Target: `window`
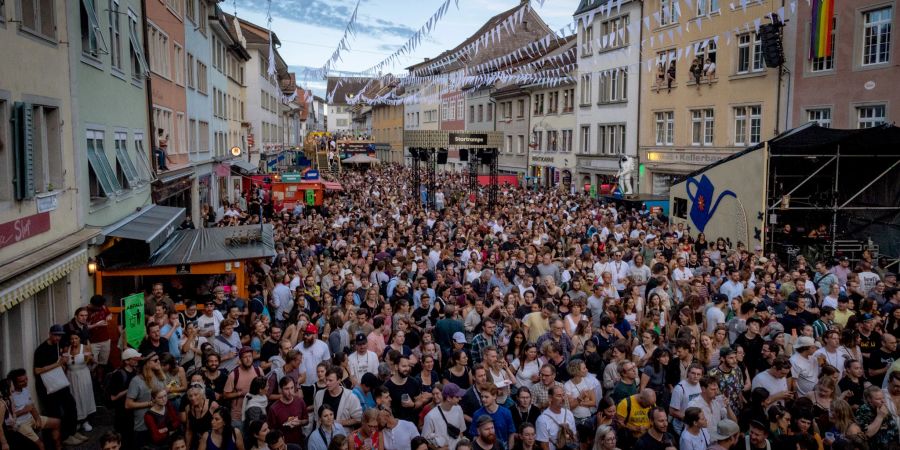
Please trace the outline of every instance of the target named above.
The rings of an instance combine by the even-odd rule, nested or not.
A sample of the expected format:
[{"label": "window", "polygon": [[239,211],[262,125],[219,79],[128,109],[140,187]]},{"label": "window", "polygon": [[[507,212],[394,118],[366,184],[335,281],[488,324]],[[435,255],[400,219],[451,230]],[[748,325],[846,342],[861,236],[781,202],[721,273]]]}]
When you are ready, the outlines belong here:
[{"label": "window", "polygon": [[760,71],[764,70],[762,49],[761,44],[761,39],[759,35],[754,33],[748,33],[738,37],[738,50],[737,73],[740,74]]},{"label": "window", "polygon": [[544,94],[536,94],[534,97],[534,115],[542,115],[544,112]]},{"label": "window", "polygon": [[601,27],[601,48],[606,49],[612,49],[626,46],[630,43],[630,38],[628,30],[629,20],[629,16],[623,16],[602,22]]},{"label": "window", "polygon": [[831,108],[819,108],[817,109],[807,109],[807,122],[816,122],[820,126],[826,128],[831,128]]},{"label": "window", "polygon": [[114,142],[116,153],[116,177],[120,185],[126,190],[137,186],[140,182],[137,170],[131,158],[128,154],[127,145],[127,133],[117,131],[114,135]]},{"label": "window", "polygon": [[625,125],[620,124],[612,125],[602,125],[598,125],[597,142],[598,153],[602,155],[615,155],[624,154]]},{"label": "window", "polygon": [[441,106],[441,114],[442,120],[448,120],[449,110],[449,102],[447,101],[442,101]]},{"label": "window", "polygon": [[184,50],[182,46],[177,43],[174,43],[174,76],[176,84],[184,86],[185,69],[184,64],[185,59]]},{"label": "window", "polygon": [[525,153],[525,136],[523,135],[518,135],[517,138],[517,151],[520,155]]},{"label": "window", "polygon": [[862,65],[868,65],[885,63],[889,62],[891,33],[892,7],[885,7],[863,13],[863,20],[864,24],[863,35],[863,56]]},{"label": "window", "polygon": [[735,131],[734,144],[737,146],[752,145],[760,143],[761,125],[761,106],[743,106],[734,108]]},{"label": "window", "polygon": [[109,163],[104,148],[104,132],[95,130],[88,130],[86,135],[87,139],[87,151],[89,163],[89,180],[90,196],[92,200],[111,196],[122,189],[117,178],[115,173]]},{"label": "window", "polygon": [[709,146],[713,145],[714,117],[714,109],[699,109],[697,110],[691,110],[692,132],[692,145],[697,146]]},{"label": "window", "polygon": [[200,0],[199,3],[198,26],[198,30],[205,36],[207,32],[208,22],[208,15],[207,11],[208,7],[205,0]]},{"label": "window", "polygon": [[475,119],[475,109],[474,105],[470,105],[469,108],[468,122],[470,123],[474,123]]},{"label": "window", "polygon": [[572,148],[572,137],[573,130],[562,130],[561,133],[562,140],[560,148],[560,151],[565,152],[571,152]]},{"label": "window", "polygon": [[627,100],[627,67],[623,68],[617,68],[600,73],[598,77],[599,81],[599,103],[607,103],[623,101]]},{"label": "window", "polygon": [[145,149],[143,133],[138,132],[134,133],[135,151],[137,162],[137,167],[139,170],[139,176],[141,181],[148,182],[152,180],[152,172],[149,165],[149,156]]},{"label": "window", "polygon": [[174,135],[175,137],[174,141],[175,145],[174,148],[171,139],[170,141],[170,151],[174,153],[186,153],[187,149],[186,132],[185,128],[187,123],[185,115],[182,111],[175,114],[174,127]]},{"label": "window", "polygon": [[547,149],[550,151],[555,152],[559,150],[558,145],[558,135],[559,135],[558,131],[552,130],[547,131]]},{"label": "window", "polygon": [[[196,4],[197,0],[186,0],[186,17],[192,22],[196,24],[197,20],[196,15]],[[203,0],[199,0],[202,2]]]},{"label": "window", "polygon": [[660,26],[665,26],[678,22],[680,8],[677,0],[660,0],[660,9],[659,14]]},{"label": "window", "polygon": [[719,12],[719,0],[697,0],[697,16],[705,16],[714,13]]},{"label": "window", "polygon": [[186,83],[188,88],[195,89],[196,87],[194,72],[195,72],[195,63],[193,55],[187,52],[186,75]]},{"label": "window", "polygon": [[563,112],[572,112],[574,105],[574,89],[568,89],[563,91]]},{"label": "window", "polygon": [[506,143],[505,150],[507,153],[511,153],[513,150],[513,136],[506,136],[505,145]]},{"label": "window", "polygon": [[[814,57],[811,62],[810,68],[812,72],[816,72],[829,71],[834,69],[834,62],[835,42],[836,36],[835,31],[837,23],[836,18],[833,18],[831,37],[831,56],[818,57]],[[811,23],[809,27],[813,27]]]},{"label": "window", "polygon": [[454,120],[456,119],[455,114],[457,104],[457,100],[452,100],[447,103],[448,107],[447,114],[444,118],[443,120]]},{"label": "window", "polygon": [[674,112],[672,111],[655,112],[656,141],[656,145],[663,145],[670,146],[674,144]]},{"label": "window", "polygon": [[489,122],[493,122],[494,106],[494,104],[490,103],[487,106],[487,113],[486,120]]},{"label": "window", "polygon": [[[97,58],[101,52],[102,37],[95,0],[81,0],[80,17],[82,48],[82,53]],[[56,34],[52,30],[48,33],[42,35],[52,38]],[[26,4],[31,2],[23,2],[23,10],[26,9]],[[23,23],[27,24],[27,18],[23,18]],[[54,2],[50,2],[49,8],[52,8]],[[37,6],[37,0],[32,3]],[[102,52],[107,52],[104,47]]]},{"label": "window", "polygon": [[477,122],[483,122],[484,120],[484,106],[480,104],[477,107]]},{"label": "window", "polygon": [[122,68],[122,58],[121,45],[120,20],[119,3],[115,0],[110,0],[108,7],[109,28],[110,40],[110,54],[111,66],[116,69],[121,70]]},{"label": "window", "polygon": [[857,128],[861,129],[874,127],[884,123],[886,120],[886,110],[885,105],[872,105],[868,106],[856,107],[858,121]]},{"label": "window", "polygon": [[463,98],[461,98],[457,101],[456,110],[456,119],[459,120],[464,120],[465,102]]},{"label": "window", "polygon": [[[699,61],[701,69],[701,81],[705,79],[708,83],[716,78],[717,54],[717,38],[711,38],[696,43],[694,47],[695,53]],[[695,82],[697,81],[692,73],[691,77]]]},{"label": "window", "polygon": [[199,121],[198,124],[198,131],[197,131],[199,139],[198,151],[202,153],[206,153],[210,151],[210,145],[209,140],[210,136],[209,129],[209,122]]},{"label": "window", "polygon": [[586,57],[592,55],[593,35],[593,27],[594,26],[590,25],[584,28],[581,39],[581,53],[582,57]]},{"label": "window", "polygon": [[[21,0],[20,4],[22,17],[21,22],[22,28],[43,37],[47,38],[55,41],[56,33],[55,8],[57,2],[54,0]],[[93,28],[94,32],[99,32],[99,25],[96,19],[96,9],[93,9],[93,3],[88,0],[82,0],[82,8],[89,4],[94,12],[93,20],[97,28]],[[86,17],[83,16],[87,13],[82,9],[82,32],[84,34]]]},{"label": "window", "polygon": [[581,126],[581,146],[580,150],[582,154],[590,154],[591,137],[590,133],[591,129],[590,126]]},{"label": "window", "polygon": [[[676,49],[667,49],[669,50],[659,51],[656,58],[657,62],[656,87],[658,89],[668,85],[669,79],[669,69],[676,66],[677,57],[677,53]],[[672,78],[674,83],[674,73]]]},{"label": "window", "polygon": [[137,33],[138,27],[137,17],[129,10],[128,15],[128,27],[130,46],[131,74],[133,80],[137,82],[142,82],[144,77],[149,71],[148,63],[143,52],[143,47]]},{"label": "window", "polygon": [[[13,180],[13,174],[11,169],[15,164],[14,159],[16,156],[15,142],[10,139],[12,135],[8,134],[10,119],[8,108],[8,102],[0,97],[0,179],[9,180]],[[0,183],[0,202],[5,202],[13,199],[13,183],[8,182]],[[0,17],[2,17],[2,12],[3,8],[0,8]]]},{"label": "window", "polygon": [[523,99],[518,99],[517,102],[517,118],[523,118],[525,115],[525,100]]},{"label": "window", "polygon": [[581,74],[581,88],[580,105],[585,106],[590,104],[591,100],[591,73]]},{"label": "window", "polygon": [[559,99],[559,91],[555,91],[547,94],[547,101],[548,99],[547,108],[547,114],[553,114],[558,113]]},{"label": "window", "polygon": [[532,131],[531,146],[539,150],[544,150],[543,143],[543,131]]},{"label": "window", "polygon": [[171,73],[169,55],[168,36],[161,30],[152,24],[148,24],[150,60],[150,70],[158,75],[171,80]]},{"label": "window", "polygon": [[197,71],[196,76],[197,78],[196,83],[197,87],[197,91],[204,94],[207,94],[208,83],[207,74],[207,65],[197,60]]},{"label": "window", "polygon": [[[166,6],[174,13],[179,17],[183,16],[184,4],[184,0],[165,0]],[[202,4],[204,0],[201,0]]]}]

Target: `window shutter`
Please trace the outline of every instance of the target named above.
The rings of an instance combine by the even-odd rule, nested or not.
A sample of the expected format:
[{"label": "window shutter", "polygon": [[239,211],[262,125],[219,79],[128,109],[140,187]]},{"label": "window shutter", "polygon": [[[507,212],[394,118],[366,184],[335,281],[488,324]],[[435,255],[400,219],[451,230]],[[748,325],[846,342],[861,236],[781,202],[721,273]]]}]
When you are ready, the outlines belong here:
[{"label": "window shutter", "polygon": [[14,171],[13,179],[15,200],[33,199],[35,190],[34,183],[34,164],[33,141],[33,106],[27,103],[17,102],[15,104],[11,120],[12,124],[14,155]]}]

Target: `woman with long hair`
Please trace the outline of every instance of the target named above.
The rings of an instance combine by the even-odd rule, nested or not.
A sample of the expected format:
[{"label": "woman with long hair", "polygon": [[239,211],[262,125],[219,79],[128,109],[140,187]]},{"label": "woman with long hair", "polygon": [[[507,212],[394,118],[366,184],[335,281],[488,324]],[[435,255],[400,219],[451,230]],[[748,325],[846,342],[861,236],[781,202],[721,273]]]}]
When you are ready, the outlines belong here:
[{"label": "woman with long hair", "polygon": [[360,427],[348,435],[349,446],[349,450],[384,450],[383,438],[379,430],[379,410],[375,408],[364,410]]},{"label": "woman with long hair", "polygon": [[149,440],[148,431],[143,419],[144,413],[152,404],[152,390],[165,388],[165,375],[162,369],[159,356],[154,352],[150,352],[145,358],[141,372],[131,380],[125,402],[125,407],[134,412],[134,420],[135,442],[145,442]]},{"label": "woman with long hair", "polygon": [[713,343],[713,338],[709,333],[703,332],[700,336],[696,355],[696,359],[702,364],[705,372],[711,368],[716,366],[712,364],[713,353],[714,354],[718,355],[718,349],[714,348]]},{"label": "woman with long hair", "polygon": [[187,392],[187,403],[181,415],[181,422],[186,424],[186,430],[185,435],[188,446],[191,450],[195,450],[199,447],[200,437],[206,433],[211,429],[212,415],[212,411],[220,406],[214,401],[207,398],[204,385],[197,383],[192,383]]},{"label": "woman with long hair", "polygon": [[750,391],[749,400],[741,411],[738,417],[741,430],[749,430],[751,421],[767,417],[765,402],[769,396],[769,392],[766,388],[758,387]]},{"label": "woman with long hair", "polygon": [[231,413],[229,409],[225,407],[220,407],[212,411],[211,430],[201,435],[199,450],[244,450],[244,441],[241,432],[231,425]]},{"label": "woman with long hair", "polygon": [[787,436],[790,432],[790,426],[792,422],[792,414],[783,406],[777,403],[768,408],[767,414],[770,428],[770,437],[777,438],[781,436]]},{"label": "woman with long hair", "polygon": [[584,347],[585,343],[591,340],[593,336],[593,329],[591,320],[585,318],[585,319],[580,320],[571,338],[573,347],[572,354],[576,355],[584,352]]},{"label": "woman with long hair", "polygon": [[840,398],[836,381],[830,376],[821,376],[814,388],[805,396],[812,402],[812,415],[815,420],[819,430],[828,430],[833,426],[830,418],[832,404],[834,400]]},{"label": "woman with long hair", "polygon": [[[82,343],[80,336],[74,332],[68,333],[69,345],[67,353],[69,357],[66,369],[71,391],[75,401],[77,413],[77,420],[84,432],[90,432],[93,428],[88,421],[88,417],[97,411],[91,375],[89,367],[93,360],[93,356],[90,346]],[[87,311],[81,308],[80,311]]]},{"label": "woman with long hair", "polygon": [[529,422],[526,422],[521,424],[518,429],[517,438],[512,450],[538,450],[542,447],[536,442],[536,428],[534,424]]},{"label": "woman with long hair", "polygon": [[617,434],[615,429],[608,425],[602,425],[598,427],[594,436],[593,450],[618,450],[617,443]]},{"label": "woman with long hair", "polygon": [[[837,398],[833,400],[831,407],[831,429],[825,429],[827,437],[828,432],[832,433],[834,437],[834,441],[845,441],[860,435],[862,431],[860,427],[855,421],[852,408],[849,403],[841,398]],[[833,442],[829,442],[826,438],[826,444],[833,444]]]},{"label": "woman with long hair", "polygon": [[175,408],[179,410],[179,398],[187,389],[187,378],[184,369],[180,366],[172,355],[168,353],[164,353],[160,355],[160,362],[164,373],[166,390],[169,392],[169,399],[175,402]]},{"label": "woman with long hair", "polygon": [[579,324],[585,317],[583,314],[586,304],[580,299],[572,303],[569,314],[566,315],[564,319],[564,332],[571,337],[575,335]]},{"label": "woman with long hair", "polygon": [[838,349],[838,353],[843,356],[845,361],[853,359],[859,361],[864,361],[860,347],[861,337],[855,329],[848,328],[843,330],[840,341],[841,345]]},{"label": "woman with long hair", "polygon": [[427,354],[422,357],[421,364],[422,369],[418,375],[415,378],[419,381],[422,388],[422,392],[430,392],[435,385],[439,384],[440,380],[435,369],[436,362],[434,356]]},{"label": "woman with long hair", "polygon": [[632,359],[639,367],[643,367],[650,358],[658,346],[659,335],[652,329],[647,329],[640,332],[640,343],[633,348],[632,353]]},{"label": "woman with long hair", "polygon": [[246,426],[247,433],[246,433],[248,442],[245,443],[245,447],[247,447],[251,450],[267,450],[266,437],[270,430],[269,426],[265,421],[259,420],[251,420]]},{"label": "woman with long hair", "polygon": [[442,383],[446,384],[451,381],[462,389],[468,389],[472,384],[473,380],[472,375],[468,367],[468,355],[462,350],[457,350],[452,353],[449,363],[451,366],[446,369],[442,375]]},{"label": "woman with long hair", "polygon": [[517,359],[521,359],[527,346],[527,339],[523,330],[514,330],[510,336],[506,349],[505,359],[510,363]]},{"label": "woman with long hair", "polygon": [[652,389],[656,394],[657,398],[656,405],[668,409],[670,397],[670,393],[666,384],[666,376],[672,355],[670,351],[664,347],[657,347],[651,354],[645,365],[641,368],[640,385],[641,390],[647,388]]}]

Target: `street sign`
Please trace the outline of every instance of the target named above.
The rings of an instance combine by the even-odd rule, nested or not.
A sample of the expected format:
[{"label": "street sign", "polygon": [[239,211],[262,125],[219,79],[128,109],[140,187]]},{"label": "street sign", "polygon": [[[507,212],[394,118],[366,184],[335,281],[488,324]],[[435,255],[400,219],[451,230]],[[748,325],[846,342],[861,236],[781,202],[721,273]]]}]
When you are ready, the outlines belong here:
[{"label": "street sign", "polygon": [[286,173],[281,175],[281,181],[284,182],[300,182],[302,178],[302,176],[298,173]]},{"label": "street sign", "polygon": [[123,299],[123,317],[125,328],[126,339],[129,345],[134,348],[138,348],[145,336],[146,329],[145,324],[145,316],[144,293],[139,293],[128,296]]},{"label": "street sign", "polygon": [[320,175],[318,170],[312,169],[306,172],[303,176],[304,179],[309,180],[314,180],[319,179]]}]

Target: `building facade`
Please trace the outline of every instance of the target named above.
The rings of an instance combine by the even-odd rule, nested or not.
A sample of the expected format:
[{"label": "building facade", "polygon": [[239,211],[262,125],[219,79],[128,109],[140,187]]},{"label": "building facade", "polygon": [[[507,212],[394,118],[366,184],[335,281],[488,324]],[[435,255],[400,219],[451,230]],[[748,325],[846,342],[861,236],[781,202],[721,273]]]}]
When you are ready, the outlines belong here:
[{"label": "building facade", "polygon": [[[100,231],[84,227],[87,211],[84,207],[81,174],[87,172],[88,162],[75,120],[78,106],[74,105],[69,68],[81,64],[82,38],[78,19],[80,2],[0,2],[0,57],[9,63],[0,67],[0,179],[5,180],[0,185],[0,373],[21,367],[32,368],[34,349],[47,338],[50,326],[70,320],[74,311],[91,292],[87,270],[87,245]],[[125,83],[130,83],[130,73],[125,71]],[[69,32],[80,37],[73,42]],[[129,127],[129,119],[120,123]],[[31,9],[22,11],[23,4]]]},{"label": "building facade", "polygon": [[575,128],[574,147],[577,153],[577,176],[579,188],[590,185],[599,189],[600,184],[613,182],[622,156],[637,157],[638,115],[640,96],[640,78],[645,73],[641,69],[641,37],[642,3],[637,1],[622,1],[614,10],[610,0],[583,0],[573,16],[578,24],[577,37],[578,64],[577,77],[578,88],[569,94],[575,95],[577,124]]},{"label": "building facade", "polygon": [[811,15],[810,6],[805,2],[797,2],[798,9],[796,26],[800,29],[793,44],[797,55],[792,68],[794,75],[794,89],[791,101],[791,115],[792,127],[809,122],[817,122],[822,126],[847,129],[867,128],[883,122],[890,123],[896,120],[900,106],[900,90],[895,88],[900,75],[897,63],[900,59],[900,46],[891,43],[891,32],[899,26],[896,2],[869,0],[862,0],[855,2],[835,2],[832,37],[832,55],[820,58],[809,58]]},{"label": "building facade", "polygon": [[528,175],[527,169],[532,147],[530,140],[530,92],[515,83],[509,83],[505,85],[498,85],[490,95],[497,107],[496,131],[505,133],[503,139],[504,144],[499,154],[498,168],[501,173],[520,175],[524,177]]},{"label": "building facade", "polygon": [[[777,126],[779,92],[786,93],[786,78],[782,80],[779,91],[779,70],[767,68],[764,61],[761,38],[755,26],[781,7],[781,3],[770,0],[746,3],[743,7],[723,2],[697,2],[692,9],[679,9],[667,0],[651,0],[643,3],[645,17],[651,16],[649,24],[651,39],[643,39],[639,140],[639,190],[646,193],[667,194],[672,182],[677,178],[774,136]],[[693,64],[700,64],[695,73],[690,69]]]},{"label": "building facade", "polygon": [[372,138],[377,144],[386,144],[388,146],[376,149],[379,160],[384,162],[399,163],[403,163],[403,151],[404,109],[404,105],[388,105],[375,105],[372,110],[373,124]]},{"label": "building facade", "polygon": [[[269,76],[269,32],[264,28],[239,18],[242,34],[247,42],[247,48],[250,58],[246,63],[245,78],[246,92],[244,120],[248,126],[248,135],[247,139],[248,159],[253,165],[258,165],[262,154],[271,151],[276,144],[280,144],[282,133],[280,129],[280,88],[275,77]],[[276,50],[274,63],[276,74],[285,72],[287,66]],[[280,46],[280,41],[275,33],[270,33],[275,46]]]}]

